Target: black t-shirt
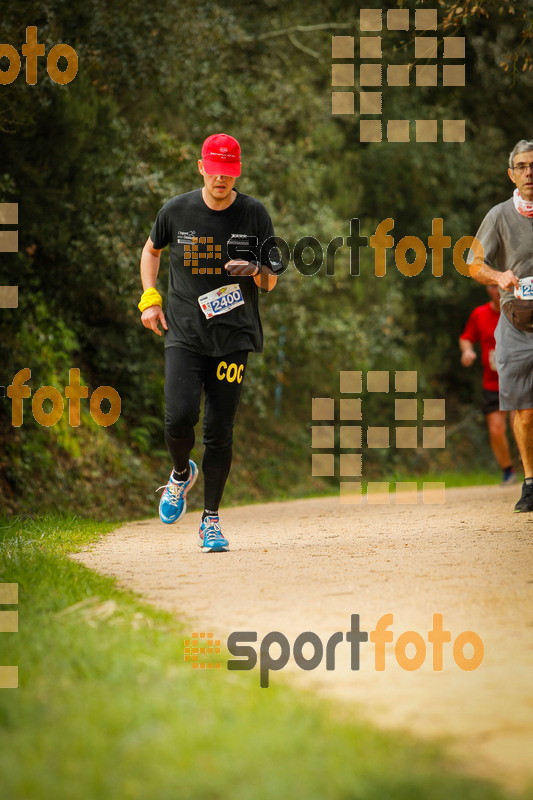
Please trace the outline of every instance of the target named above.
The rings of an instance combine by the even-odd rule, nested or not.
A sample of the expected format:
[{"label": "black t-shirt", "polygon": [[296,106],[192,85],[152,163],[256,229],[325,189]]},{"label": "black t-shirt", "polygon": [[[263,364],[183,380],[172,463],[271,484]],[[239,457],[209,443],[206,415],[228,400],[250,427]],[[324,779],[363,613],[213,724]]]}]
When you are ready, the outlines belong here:
[{"label": "black t-shirt", "polygon": [[[251,197],[239,192],[230,207],[220,211],[211,210],[203,201],[201,188],[170,199],[160,211],[150,235],[156,250],[170,244],[170,265],[166,315],[168,330],[165,335],[165,347],[180,346],[204,355],[219,356],[241,350],[262,351],[263,337],[258,307],[258,288],[251,276],[231,276],[223,267],[230,258],[240,258],[259,263],[261,245],[274,234],[271,220],[263,204]],[[208,293],[238,283],[244,302],[223,313],[206,318],[198,299]],[[273,249],[265,248],[262,259],[275,273],[284,269],[278,260],[279,254],[273,243]],[[222,290],[221,296],[226,295],[238,296],[238,291]],[[219,309],[220,301],[211,307]]]}]

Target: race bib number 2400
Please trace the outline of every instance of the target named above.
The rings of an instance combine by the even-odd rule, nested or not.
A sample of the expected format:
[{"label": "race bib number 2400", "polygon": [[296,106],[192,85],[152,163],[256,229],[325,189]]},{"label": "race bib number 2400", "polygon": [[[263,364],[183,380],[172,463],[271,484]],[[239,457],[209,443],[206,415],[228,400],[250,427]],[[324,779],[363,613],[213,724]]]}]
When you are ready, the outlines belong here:
[{"label": "race bib number 2400", "polygon": [[514,297],[521,299],[526,299],[530,300],[533,299],[533,277],[532,276],[519,279],[519,286],[514,288]]},{"label": "race bib number 2400", "polygon": [[198,302],[206,318],[209,319],[215,316],[226,313],[245,303],[239,283],[220,287],[199,297]]}]

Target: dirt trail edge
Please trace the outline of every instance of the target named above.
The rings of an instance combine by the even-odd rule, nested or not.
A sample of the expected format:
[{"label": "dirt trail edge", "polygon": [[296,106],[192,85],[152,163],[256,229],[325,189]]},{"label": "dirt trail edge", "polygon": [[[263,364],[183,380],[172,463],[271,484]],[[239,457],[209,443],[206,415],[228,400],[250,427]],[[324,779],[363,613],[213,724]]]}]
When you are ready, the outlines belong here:
[{"label": "dirt trail edge", "polygon": [[[533,777],[533,514],[512,514],[520,487],[495,487],[447,489],[445,504],[360,504],[340,504],[339,498],[320,498],[225,509],[220,518],[232,550],[225,554],[202,554],[196,543],[200,514],[191,511],[175,526],[165,526],[157,520],[131,523],[110,534],[74,558],[102,573],[118,577],[120,585],[135,590],[155,606],[174,611],[191,624],[190,630],[212,631],[224,642],[231,631],[258,631],[258,644],[269,631],[281,631],[292,645],[299,632],[314,631],[325,642],[337,631],[344,632],[344,641],[337,645],[335,670],[325,671],[325,658],[316,670],[303,672],[292,662],[283,672],[294,684],[336,697],[344,710],[385,728],[405,728],[422,737],[447,737],[449,751],[473,772],[520,789]],[[361,630],[371,632],[380,618],[392,612],[394,641],[385,648],[385,671],[375,671],[374,644],[362,642],[360,670],[352,672],[346,632],[350,630],[350,614],[359,614]],[[458,668],[453,655],[453,641],[464,631],[475,631],[484,643],[484,659],[479,669],[468,671]],[[408,630],[419,633],[428,649],[424,663],[414,672],[398,665],[394,649],[399,636]],[[444,645],[443,671],[433,671],[432,646],[428,641],[434,613],[442,613],[444,630],[451,631],[451,642]],[[414,643],[404,650],[409,659],[415,655]],[[464,657],[471,657],[474,648],[466,643]],[[310,644],[302,651],[307,659],[313,654]],[[280,681],[280,672],[270,673],[271,682]],[[277,657],[280,649],[275,645],[271,656]]]}]

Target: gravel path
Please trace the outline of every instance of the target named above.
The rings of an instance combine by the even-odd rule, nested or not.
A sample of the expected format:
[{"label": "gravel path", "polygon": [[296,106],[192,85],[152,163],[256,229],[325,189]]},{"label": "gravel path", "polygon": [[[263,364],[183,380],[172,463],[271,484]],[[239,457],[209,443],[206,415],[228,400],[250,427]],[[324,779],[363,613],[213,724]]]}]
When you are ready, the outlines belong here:
[{"label": "gravel path", "polygon": [[[420,737],[446,737],[448,750],[462,760],[468,770],[518,788],[533,777],[533,514],[512,514],[519,487],[447,489],[445,505],[345,505],[336,498],[320,498],[226,509],[220,517],[232,550],[225,554],[203,554],[195,544],[200,514],[189,512],[177,526],[166,526],[155,520],[131,523],[106,536],[75,558],[100,572],[118,577],[120,585],[137,591],[152,604],[178,613],[193,630],[212,631],[225,642],[231,631],[257,631],[259,640],[270,631],[281,631],[292,645],[299,632],[314,631],[325,644],[332,633],[349,631],[351,614],[359,614],[361,630],[372,631],[383,614],[392,613],[394,641],[386,647],[385,671],[375,670],[373,643],[362,643],[360,671],[350,670],[350,646],[345,640],[337,646],[335,671],[325,671],[324,662],[314,671],[303,672],[291,661],[283,673],[271,672],[271,683],[287,677],[295,684],[334,697],[341,713],[364,716],[381,727],[407,728]],[[477,670],[465,671],[456,665],[451,644],[444,644],[443,671],[432,670],[432,648],[426,639],[436,613],[440,613],[453,642],[462,631],[473,631],[482,638],[485,658]],[[406,671],[396,661],[395,644],[404,631],[417,631],[427,643],[426,659],[417,671]],[[416,645],[407,645],[406,656],[413,657]],[[465,645],[465,658],[473,654],[473,646]],[[305,657],[311,656],[311,644],[303,650]],[[278,656],[279,648],[272,646],[272,656]]]}]

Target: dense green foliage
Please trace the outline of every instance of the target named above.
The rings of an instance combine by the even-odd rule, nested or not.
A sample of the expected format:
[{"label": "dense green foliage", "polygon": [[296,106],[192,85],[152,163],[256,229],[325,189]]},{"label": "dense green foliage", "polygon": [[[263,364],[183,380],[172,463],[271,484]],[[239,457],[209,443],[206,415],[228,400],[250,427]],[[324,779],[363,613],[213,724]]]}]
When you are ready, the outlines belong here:
[{"label": "dense green foliage", "polygon": [[[196,163],[203,138],[219,129],[238,136],[245,159],[239,189],[260,198],[270,211],[277,233],[292,246],[305,234],[323,243],[349,234],[351,217],[360,219],[362,236],[372,236],[380,219],[393,217],[395,242],[410,234],[427,241],[433,218],[441,218],[452,242],[475,231],[487,208],[511,194],[505,171],[507,153],[518,139],[531,136],[526,116],[533,82],[530,67],[531,10],[528,2],[441,2],[439,19],[448,21],[447,35],[465,35],[467,87],[383,87],[384,118],[466,118],[466,143],[359,143],[359,117],[331,115],[331,35],[356,35],[360,7],[425,7],[428,3],[356,3],[343,0],[228,2],[160,0],[154,2],[47,1],[3,4],[0,39],[21,49],[27,25],[35,25],[47,51],[58,42],[69,43],[79,55],[79,74],[69,85],[53,84],[40,58],[37,85],[27,85],[23,70],[12,84],[0,87],[0,202],[19,202],[20,253],[0,255],[0,285],[19,284],[19,309],[0,311],[0,382],[7,386],[18,369],[30,367],[33,394],[40,385],[66,386],[69,368],[78,367],[90,393],[100,385],[112,385],[122,396],[122,417],[111,429],[99,429],[86,410],[79,430],[68,427],[67,415],[52,429],[35,423],[27,399],[23,426],[12,428],[9,399],[0,397],[0,494],[10,511],[52,505],[69,495],[78,509],[133,514],[150,508],[153,482],[163,482],[168,466],[162,435],[163,342],[141,328],[136,304],[140,293],[138,258],[159,207],[171,196],[200,185]],[[265,355],[252,358],[240,413],[240,440],[254,459],[254,469],[238,458],[236,476],[243,475],[253,497],[288,487],[283,455],[291,454],[290,480],[300,492],[325,485],[310,478],[310,398],[338,394],[339,369],[419,370],[419,397],[448,397],[447,420],[458,433],[434,462],[421,450],[409,457],[412,469],[451,468],[477,451],[481,464],[487,455],[483,423],[460,425],[475,414],[481,373],[459,367],[457,338],[471,307],[485,301],[484,290],[454,269],[448,249],[442,279],[431,276],[429,261],[421,275],[408,279],[397,271],[391,250],[385,278],[374,276],[374,251],[362,247],[360,276],[349,273],[348,248],[340,249],[333,274],[302,275],[291,263],[272,295],[261,298],[265,338]],[[385,63],[413,63],[412,43],[405,32],[382,30]],[[393,450],[370,453],[367,462],[369,473],[405,466],[405,455]],[[390,405],[372,396],[367,405],[373,425],[392,424]]]}]

